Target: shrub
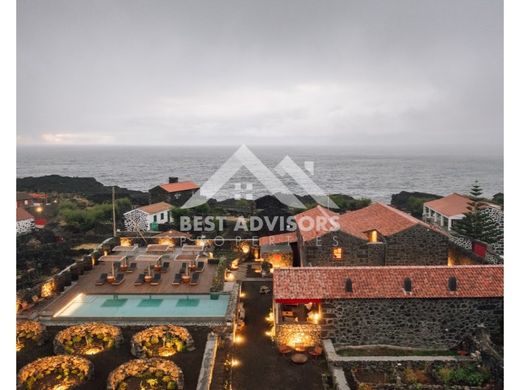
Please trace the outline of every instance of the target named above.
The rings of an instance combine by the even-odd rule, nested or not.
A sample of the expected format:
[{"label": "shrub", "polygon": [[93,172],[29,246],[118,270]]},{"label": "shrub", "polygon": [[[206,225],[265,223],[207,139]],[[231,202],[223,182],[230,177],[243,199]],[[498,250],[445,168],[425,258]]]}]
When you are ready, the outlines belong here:
[{"label": "shrub", "polygon": [[404,382],[409,384],[413,384],[417,383],[418,380],[416,375],[413,369],[409,368],[406,368],[403,373],[403,378]]}]

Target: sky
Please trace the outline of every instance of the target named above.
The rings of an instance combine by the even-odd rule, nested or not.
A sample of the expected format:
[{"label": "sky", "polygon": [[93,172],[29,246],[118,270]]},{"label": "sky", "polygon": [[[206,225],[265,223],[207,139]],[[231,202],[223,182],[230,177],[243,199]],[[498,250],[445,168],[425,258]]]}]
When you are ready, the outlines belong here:
[{"label": "sky", "polygon": [[17,140],[19,145],[272,145],[332,145],[336,147],[364,146],[393,149],[442,150],[465,153],[500,154],[503,146],[503,5],[498,0],[311,0],[206,0],[18,0]]}]

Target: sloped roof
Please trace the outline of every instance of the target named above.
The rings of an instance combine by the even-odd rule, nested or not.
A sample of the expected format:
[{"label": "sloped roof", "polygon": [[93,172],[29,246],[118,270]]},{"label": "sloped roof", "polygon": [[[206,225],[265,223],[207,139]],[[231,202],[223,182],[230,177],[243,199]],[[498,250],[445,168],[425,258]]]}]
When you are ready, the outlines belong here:
[{"label": "sloped roof", "polygon": [[454,193],[445,197],[427,202],[424,203],[424,206],[428,207],[433,210],[447,217],[463,214],[467,212],[470,201],[468,197],[455,193]]},{"label": "sloped roof", "polygon": [[[304,241],[308,241],[314,239],[337,229],[337,227],[334,223],[338,216],[338,214],[319,205],[315,207],[305,211],[294,216],[296,223]],[[312,223],[309,221],[315,221]]]},{"label": "sloped roof", "polygon": [[296,232],[287,232],[289,233],[284,233],[273,235],[260,237],[259,240],[259,245],[262,246],[281,244],[286,244],[296,242],[297,240]]},{"label": "sloped roof", "polygon": [[32,195],[26,192],[17,192],[16,195],[17,201],[20,200],[28,200],[33,198]]},{"label": "sloped roof", "polygon": [[154,214],[166,211],[169,211],[172,207],[173,206],[165,202],[158,202],[160,203],[149,204],[151,205],[143,206],[136,209],[144,212],[148,214]]},{"label": "sloped roof", "polygon": [[[354,267],[325,267],[279,268],[275,269],[273,275],[273,295],[276,300],[357,299],[405,298],[460,298],[503,297],[503,265],[472,265],[470,266],[408,266]],[[457,277],[457,291],[449,291],[448,286],[449,277]],[[403,287],[405,278],[410,278],[412,282],[412,293],[406,293]],[[351,293],[344,291],[347,278],[351,278],[353,290]]]},{"label": "sloped roof", "polygon": [[423,225],[429,228],[431,227],[422,221],[417,219],[410,215],[393,207],[380,203],[374,203],[366,207],[355,211],[342,214],[339,219],[340,230],[362,239],[367,239],[367,232],[371,230],[376,230],[384,236],[389,236],[409,228],[415,225]]},{"label": "sloped roof", "polygon": [[22,207],[18,207],[16,210],[16,221],[20,221],[24,220],[35,219],[33,218],[35,217]]},{"label": "sloped roof", "polygon": [[161,184],[160,187],[166,191],[170,193],[191,190],[196,190],[200,187],[198,185],[191,181],[182,181],[184,182],[169,183]]}]

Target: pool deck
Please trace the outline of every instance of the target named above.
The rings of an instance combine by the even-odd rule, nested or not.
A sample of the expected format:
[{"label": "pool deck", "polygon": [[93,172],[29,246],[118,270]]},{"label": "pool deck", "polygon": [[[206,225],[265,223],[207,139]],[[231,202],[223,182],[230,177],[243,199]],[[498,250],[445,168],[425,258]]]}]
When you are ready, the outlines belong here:
[{"label": "pool deck", "polygon": [[182,261],[178,261],[170,260],[170,266],[168,271],[161,274],[161,280],[158,286],[152,286],[148,283],[138,286],[134,286],[134,282],[137,278],[139,274],[144,272],[146,264],[138,264],[138,268],[133,273],[124,273],[126,279],[118,286],[114,286],[107,283],[101,286],[96,286],[95,284],[101,274],[111,272],[111,263],[105,263],[96,265],[91,271],[86,272],[60,295],[38,310],[40,315],[47,317],[51,317],[80,293],[87,294],[140,294],[144,295],[155,294],[209,294],[211,285],[217,266],[215,265],[207,264],[204,270],[200,275],[199,284],[194,286],[182,283],[176,287],[172,285],[175,274],[179,272]]}]

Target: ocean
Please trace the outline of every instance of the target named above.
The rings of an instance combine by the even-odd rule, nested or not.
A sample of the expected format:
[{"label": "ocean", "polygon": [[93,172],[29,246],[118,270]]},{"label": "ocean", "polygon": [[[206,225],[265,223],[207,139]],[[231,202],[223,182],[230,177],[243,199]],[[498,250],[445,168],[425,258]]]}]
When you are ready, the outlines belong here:
[{"label": "ocean", "polygon": [[[474,180],[479,181],[486,197],[503,191],[503,159],[499,157],[467,157],[454,155],[432,156],[422,156],[412,153],[375,153],[371,151],[351,150],[329,147],[250,147],[256,156],[269,168],[274,168],[287,154],[303,169],[305,161],[313,161],[314,168],[311,179],[327,193],[341,193],[357,197],[368,197],[375,201],[389,202],[392,194],[402,191],[418,191],[446,195],[454,192],[467,193]],[[161,147],[90,146],[86,147],[48,146],[43,147],[17,146],[17,177],[36,176],[55,174],[66,176],[93,177],[105,185],[116,185],[131,189],[145,191],[161,183],[167,182],[169,176],[175,176],[182,180],[192,180],[201,186],[233,153],[238,147],[183,146]],[[236,183],[251,183],[254,198],[270,193],[252,175],[246,168],[241,168],[228,184],[221,189],[217,195],[218,199],[232,198],[236,192]],[[304,195],[304,191],[293,181],[285,177],[281,181],[294,193]]]}]

